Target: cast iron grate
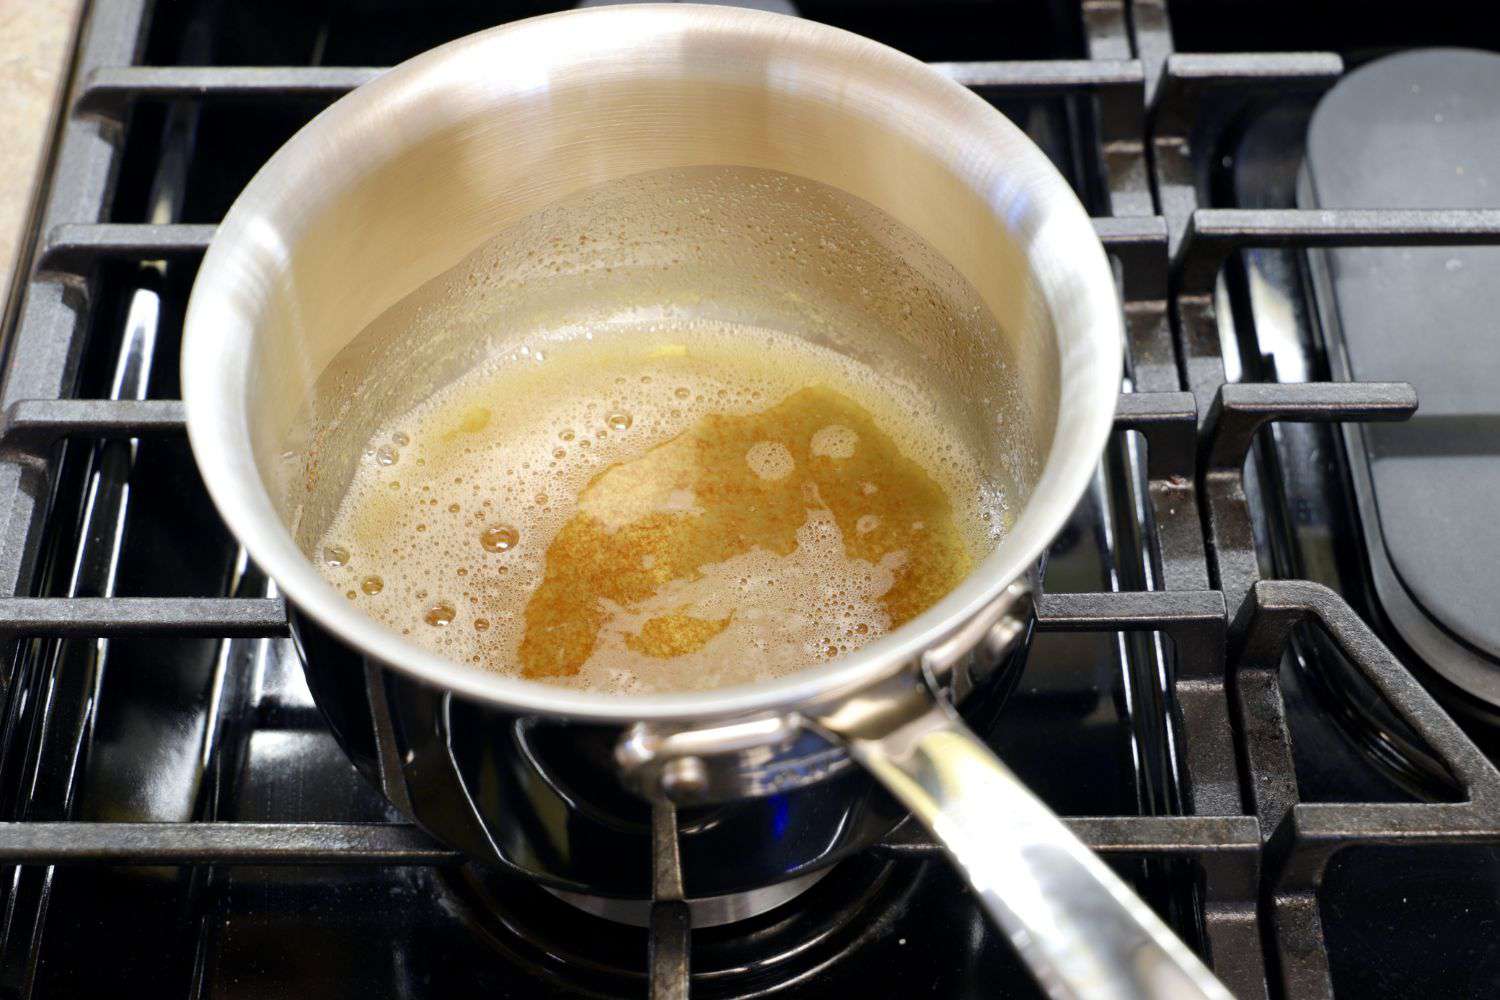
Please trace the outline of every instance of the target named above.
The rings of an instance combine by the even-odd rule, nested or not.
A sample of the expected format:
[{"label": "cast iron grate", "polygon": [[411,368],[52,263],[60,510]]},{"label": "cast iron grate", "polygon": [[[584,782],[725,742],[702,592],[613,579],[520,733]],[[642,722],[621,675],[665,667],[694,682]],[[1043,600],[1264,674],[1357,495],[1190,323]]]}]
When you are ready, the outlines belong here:
[{"label": "cast iron grate", "polygon": [[[1163,0],[1084,0],[1076,12],[1088,58],[938,64],[945,73],[993,100],[1064,97],[1087,110],[1084,172],[1099,234],[1119,267],[1131,362],[1116,421],[1123,448],[1126,491],[1135,501],[1133,590],[1046,596],[1039,605],[1038,629],[1143,634],[1165,680],[1141,715],[1160,793],[1143,815],[1071,818],[1069,824],[1091,847],[1109,854],[1197,865],[1196,911],[1208,960],[1237,996],[1332,996],[1333,986],[1315,892],[1336,852],[1371,845],[1500,842],[1500,776],[1335,592],[1310,583],[1260,580],[1241,472],[1256,430],[1268,421],[1401,420],[1417,403],[1408,385],[1226,385],[1216,318],[1215,280],[1227,257],[1240,247],[1457,244],[1500,242],[1500,212],[1256,211],[1198,208],[1205,144],[1238,105],[1263,94],[1327,88],[1344,70],[1334,53],[1175,55]],[[329,101],[375,76],[378,67],[140,65],[151,15],[149,0],[97,0],[89,10],[38,225],[32,265],[12,298],[0,414],[0,634],[8,646],[3,695],[14,703],[41,651],[53,658],[49,683],[87,683],[90,651],[119,636],[254,638],[286,635],[285,605],[244,563],[217,595],[117,596],[112,559],[120,495],[118,469],[139,440],[183,435],[181,404],[150,391],[151,299],[132,300],[108,398],[81,398],[84,348],[105,321],[97,313],[106,268],[195,259],[213,236],[213,224],[182,224],[181,162],[191,143],[194,108],[220,101]],[[16,790],[44,752],[78,753],[88,709],[42,715],[10,704],[4,746],[13,758],[2,766],[0,861],[15,865],[443,865],[459,859],[412,827],[386,823],[126,823],[71,820],[67,793],[43,809]],[[1300,803],[1277,667],[1291,627],[1303,621],[1322,628],[1405,721],[1425,737],[1460,785],[1459,802],[1365,804]],[[110,222],[129,121],[144,101],[169,108],[147,222]],[[660,905],[650,941],[651,995],[684,998],[690,989],[689,933],[679,909]],[[938,848],[907,823],[877,850],[900,856],[932,856]],[[76,736],[58,752],[9,728],[44,725]],[[76,511],[60,501],[64,484],[92,484]],[[10,907],[25,905],[28,884],[19,866],[9,888]],[[72,573],[47,570],[70,537]],[[62,509],[78,523],[57,526]]]}]

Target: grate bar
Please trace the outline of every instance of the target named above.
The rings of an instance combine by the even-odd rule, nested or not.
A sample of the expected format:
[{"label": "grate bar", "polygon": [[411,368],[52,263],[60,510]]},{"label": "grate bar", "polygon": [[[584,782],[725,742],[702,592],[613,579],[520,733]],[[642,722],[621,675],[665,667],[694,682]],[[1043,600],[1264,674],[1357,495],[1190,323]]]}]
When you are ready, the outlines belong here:
[{"label": "grate bar", "polygon": [[1205,424],[1206,451],[1202,471],[1208,475],[1240,472],[1256,433],[1268,422],[1398,421],[1407,419],[1416,411],[1418,403],[1415,390],[1409,383],[1337,382],[1333,383],[1227,383],[1221,387]]},{"label": "grate bar", "polygon": [[1206,503],[1206,523],[1213,578],[1232,610],[1237,610],[1260,575],[1258,558],[1241,474],[1255,434],[1268,422],[1400,421],[1409,418],[1417,408],[1416,392],[1408,383],[1225,383],[1217,391],[1205,422],[1199,466]]},{"label": "grate bar", "polygon": [[1352,807],[1346,803],[1296,803],[1293,809],[1297,839],[1306,846],[1320,842],[1342,848],[1355,844],[1363,845],[1500,843],[1500,825],[1492,809],[1476,808],[1472,802],[1442,803],[1370,803]]},{"label": "grate bar", "polygon": [[[1198,857],[1219,854],[1258,854],[1261,843],[1260,827],[1254,816],[1182,816],[1164,815],[1117,817],[1066,817],[1062,820],[1074,834],[1092,850],[1108,854],[1168,855]],[[876,849],[897,856],[935,856],[943,851],[927,832],[913,820],[906,820],[884,839]]]},{"label": "grate bar", "polygon": [[1025,61],[936,62],[927,64],[956,82],[971,88],[999,88],[1022,91],[1044,91],[1099,87],[1143,86],[1144,72],[1139,60],[1123,59],[1119,60],[1047,60]]},{"label": "grate bar", "polygon": [[38,271],[80,274],[101,258],[120,258],[140,260],[156,260],[199,255],[205,251],[217,228],[214,224],[127,224],[123,223],[81,224],[62,224],[49,232],[38,254]]},{"label": "grate bar", "polygon": [[1342,58],[1331,52],[1306,51],[1278,53],[1173,53],[1166,61],[1166,72],[1169,78],[1179,81],[1232,86],[1258,82],[1281,84],[1301,78],[1319,79],[1337,75],[1343,71]]},{"label": "grate bar", "polygon": [[[78,90],[77,107],[80,112],[119,117],[134,101],[184,99],[322,98],[334,99],[374,79],[386,70],[382,67],[254,66],[214,67],[178,66],[114,66],[95,69]],[[1097,60],[974,61],[929,63],[933,68],[967,87],[1042,92],[1086,88],[1143,86],[1145,73],[1140,62],[1132,59]]]},{"label": "grate bar", "polygon": [[[201,255],[207,248],[217,229],[215,224],[158,224],[105,223],[101,224],[65,224],[52,229],[38,253],[38,270],[80,275],[101,258],[152,260]],[[1093,219],[1095,231],[1108,252],[1128,253],[1165,247],[1165,224],[1155,216],[1119,218],[1105,217]]]},{"label": "grate bar", "polygon": [[46,823],[0,823],[0,862],[11,864],[60,864],[87,863],[139,865],[176,864],[336,865],[355,864],[404,865],[448,864],[463,860],[458,853],[440,845],[415,826],[394,824],[185,822],[171,823],[50,822]]},{"label": "grate bar", "polygon": [[1132,217],[1096,217],[1091,220],[1096,234],[1107,251],[1118,253],[1144,247],[1165,247],[1165,233],[1164,224],[1160,218],[1152,216],[1136,216]]},{"label": "grate bar", "polygon": [[[175,823],[50,822],[46,823],[0,823],[0,863],[213,864],[444,864],[462,861],[460,853],[441,846],[416,827],[402,824],[185,822]],[[1194,856],[1259,852],[1261,833],[1255,817],[1134,816],[1130,817],[1069,817],[1063,821],[1091,849],[1105,853]],[[881,845],[880,850],[897,855],[935,855],[941,850],[914,822],[907,821]]]},{"label": "grate bar", "polygon": [[134,597],[88,598],[19,597],[0,599],[0,635],[38,637],[128,637],[133,636],[243,638],[282,637],[288,635],[287,610],[281,598],[180,598]]},{"label": "grate bar", "polygon": [[1116,251],[1134,246],[1143,246],[1159,250],[1166,246],[1166,233],[1164,220],[1157,216],[1126,216],[1122,217],[1097,217],[1092,220],[1096,233],[1109,251]]},{"label": "grate bar", "polygon": [[1120,394],[1117,404],[1115,422],[1115,429],[1139,431],[1147,440],[1149,448],[1147,458],[1149,479],[1162,480],[1178,477],[1186,480],[1195,460],[1197,443],[1197,412],[1195,398],[1188,392],[1135,392]]},{"label": "grate bar", "polygon": [[[1167,230],[1165,221],[1156,215],[1094,218],[1094,229],[1105,249],[1119,261],[1121,290],[1129,322],[1132,313],[1147,307],[1164,320],[1167,289]],[[1131,360],[1135,369],[1151,362],[1152,346],[1132,335],[1130,343]],[[1141,390],[1176,389],[1174,362],[1171,383],[1136,385]]]},{"label": "grate bar", "polygon": [[1151,853],[1160,854],[1189,853],[1199,855],[1210,853],[1230,853],[1250,851],[1260,834],[1258,823],[1250,816],[1141,816],[1137,817],[1077,817],[1066,820],[1071,830],[1093,850],[1109,853]]},{"label": "grate bar", "polygon": [[[100,258],[113,257],[144,260],[197,255],[206,250],[217,228],[215,224],[162,224],[104,223],[60,225],[50,232],[38,255],[40,270],[79,273]],[[1093,219],[1095,231],[1108,251],[1121,252],[1143,247],[1158,248],[1165,246],[1165,224],[1156,216],[1121,217],[1102,217]]]},{"label": "grate bar", "polygon": [[1209,89],[1231,89],[1247,93],[1262,92],[1272,89],[1281,94],[1298,87],[1326,87],[1342,74],[1344,67],[1342,58],[1334,52],[1255,53],[1171,54],[1165,60],[1163,73],[1152,103],[1154,131],[1157,135],[1184,138],[1198,118],[1204,94]]},{"label": "grate bar", "polygon": [[221,99],[286,98],[314,98],[335,99],[371,80],[385,70],[377,67],[329,67],[307,66],[270,67],[122,66],[96,68],[84,81],[78,90],[77,105],[78,112],[121,117],[135,101],[195,98]]},{"label": "grate bar", "polygon": [[1191,214],[1175,262],[1183,295],[1210,295],[1219,270],[1231,251],[1244,247],[1413,247],[1500,244],[1500,209],[1339,209],[1329,210],[1281,209],[1274,210],[1198,209]]},{"label": "grate bar", "polygon": [[1142,629],[1152,630],[1168,628],[1175,623],[1215,627],[1224,625],[1225,610],[1221,595],[1215,591],[1119,591],[1079,593],[1047,593],[1037,603],[1037,628],[1043,631],[1108,631]]},{"label": "grate bar", "polygon": [[1155,523],[1155,532],[1143,531],[1141,545],[1152,547],[1160,570],[1159,590],[1204,590],[1207,586],[1202,531],[1197,510],[1196,487],[1192,474],[1197,452],[1197,422],[1196,399],[1187,392],[1135,392],[1120,395],[1114,424],[1117,431],[1138,431],[1146,441],[1147,490]]},{"label": "grate bar", "polygon": [[691,992],[691,914],[687,903],[681,900],[657,901],[651,908],[648,941],[648,1000],[689,1000]]},{"label": "grate bar", "polygon": [[0,445],[10,448],[40,449],[68,436],[87,434],[105,438],[136,438],[180,434],[186,429],[183,402],[175,400],[100,400],[22,400],[13,404],[0,422]]}]

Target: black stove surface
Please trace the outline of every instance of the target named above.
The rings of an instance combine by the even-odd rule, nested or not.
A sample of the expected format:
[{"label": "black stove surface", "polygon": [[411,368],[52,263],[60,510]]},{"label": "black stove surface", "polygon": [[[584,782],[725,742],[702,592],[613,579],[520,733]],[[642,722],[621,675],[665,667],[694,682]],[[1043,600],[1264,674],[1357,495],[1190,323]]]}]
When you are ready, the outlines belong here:
[{"label": "black stove surface", "polygon": [[[1213,214],[1218,209],[1292,209],[1309,115],[1347,66],[1417,42],[1487,44],[1455,5],[1430,4],[1421,29],[1360,5],[1358,31],[1339,33],[1352,16],[1242,3],[824,0],[798,10],[938,63],[1025,128],[1075,186],[1119,266],[1131,351],[1119,428],[1090,492],[1049,554],[1042,610],[1018,687],[984,729],[994,749],[1122,873],[1241,997],[1500,995],[1500,777],[1407,677],[1421,676],[1480,743],[1495,743],[1490,721],[1411,658],[1370,594],[1341,434],[1326,426],[1279,422],[1251,438],[1245,413],[1355,419],[1402,410],[1400,391],[1353,385],[1340,397],[1296,395],[1331,379],[1302,270],[1303,247],[1405,228],[1408,243],[1451,242],[1462,227],[1500,243],[1500,217],[1351,220]],[[533,885],[474,869],[409,827],[349,765],[310,698],[274,591],[216,519],[181,435],[176,359],[182,314],[208,230],[171,224],[216,223],[261,163],[316,112],[380,68],[470,31],[557,8],[550,4],[93,0],[30,277],[10,304],[0,432],[0,586],[7,661],[0,705],[0,861],[7,862],[0,944],[0,995],[383,996],[615,997],[648,995],[648,932],[585,915]],[[692,933],[692,996],[1036,996],[1036,988],[930,841],[909,824],[790,903],[750,920]],[[1216,449],[1241,437],[1252,452],[1244,478]],[[88,412],[34,407],[57,399],[106,401]]]}]

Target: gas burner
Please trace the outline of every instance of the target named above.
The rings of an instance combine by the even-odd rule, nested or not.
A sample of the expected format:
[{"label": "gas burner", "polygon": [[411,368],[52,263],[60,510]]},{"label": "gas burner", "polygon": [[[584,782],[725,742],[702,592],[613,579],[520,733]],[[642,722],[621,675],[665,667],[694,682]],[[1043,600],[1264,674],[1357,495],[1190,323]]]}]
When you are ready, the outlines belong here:
[{"label": "gas burner", "polygon": [[[696,928],[714,927],[747,920],[787,904],[810,889],[833,870],[826,867],[768,887],[730,894],[686,900],[692,926]],[[614,922],[642,928],[650,926],[652,902],[648,900],[619,899],[549,888],[552,895],[586,913]]]},{"label": "gas burner", "polygon": [[[768,995],[804,981],[826,967],[852,955],[875,938],[906,905],[924,876],[925,863],[891,860],[870,853],[849,860],[819,874],[793,897],[745,919],[693,927],[692,996],[708,998],[747,998]],[[647,935],[641,915],[630,910],[624,922],[584,913],[578,906],[523,879],[468,865],[449,870],[443,880],[466,915],[492,947],[538,974],[588,996],[615,997],[640,993],[647,982]]]}]

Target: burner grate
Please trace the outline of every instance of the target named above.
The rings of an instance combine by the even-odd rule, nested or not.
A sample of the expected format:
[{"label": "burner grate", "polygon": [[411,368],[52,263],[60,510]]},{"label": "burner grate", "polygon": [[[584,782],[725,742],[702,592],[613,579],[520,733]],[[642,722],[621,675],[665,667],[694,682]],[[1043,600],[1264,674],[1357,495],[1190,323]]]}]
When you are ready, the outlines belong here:
[{"label": "burner grate", "polygon": [[[1195,867],[1183,921],[1198,927],[1211,965],[1239,997],[1331,996],[1334,988],[1316,892],[1336,852],[1374,845],[1500,842],[1500,776],[1336,593],[1306,582],[1260,579],[1242,473],[1246,451],[1267,421],[1403,419],[1416,405],[1410,386],[1376,384],[1226,385],[1215,286],[1225,262],[1244,247],[1421,246],[1500,242],[1500,212],[1226,210],[1199,207],[1217,138],[1248,101],[1327,88],[1344,70],[1336,53],[1175,54],[1164,0],[1084,0],[1078,13],[1088,58],[935,63],[939,69],[992,101],[1061,97],[1084,109],[1080,185],[1120,276],[1131,360],[1110,477],[1125,500],[1128,537],[1115,539],[1122,586],[1112,592],[1049,594],[1038,604],[1039,631],[1126,633],[1147,644],[1151,674],[1136,685],[1135,742],[1156,784],[1142,816],[1070,817],[1068,824],[1089,846],[1108,855]],[[381,72],[364,66],[141,66],[151,12],[148,0],[98,0],[90,7],[29,271],[11,313],[0,411],[0,634],[6,640],[6,726],[0,748],[0,862],[16,866],[7,891],[12,912],[33,914],[5,928],[3,981],[32,982],[10,959],[18,950],[33,961],[54,864],[448,866],[460,857],[398,822],[224,823],[200,802],[190,823],[123,823],[74,819],[69,791],[42,798],[25,790],[45,766],[76,774],[93,724],[87,695],[107,640],[136,637],[218,640],[225,685],[243,657],[235,641],[286,636],[285,604],[244,566],[217,591],[189,597],[114,596],[114,570],[80,574],[119,534],[69,536],[63,484],[111,476],[111,462],[136,441],[182,437],[181,403],[123,391],[106,400],[77,398],[82,356],[110,320],[97,314],[107,266],[195,266],[215,227],[178,223],[182,181],[165,153],[156,171],[163,216],[142,224],[109,221],[128,129],[143,103],[191,109],[222,101],[329,102]],[[1460,802],[1310,804],[1299,799],[1279,668],[1292,626],[1305,621],[1322,628],[1407,723],[1429,741],[1463,790]],[[649,946],[652,997],[686,997],[691,984],[690,935],[666,864]],[[892,857],[935,857],[939,848],[908,822],[876,850]],[[57,592],[47,552],[70,538],[79,548],[68,596],[35,596]],[[213,728],[204,737],[206,768],[228,769],[242,748]],[[79,523],[100,512],[82,505]]]}]

